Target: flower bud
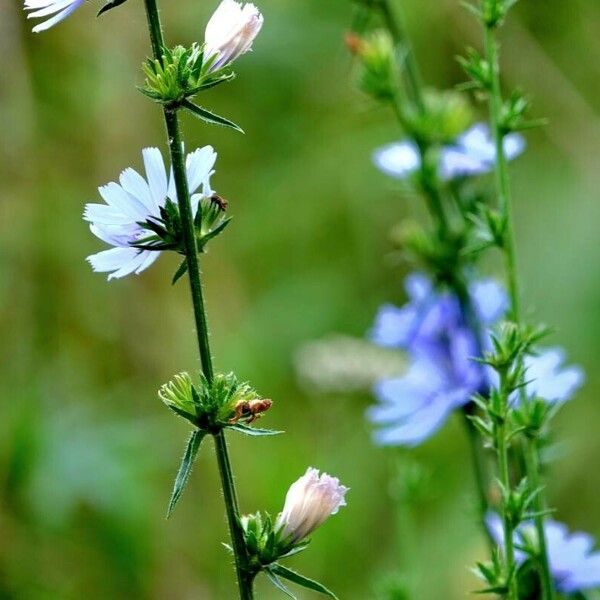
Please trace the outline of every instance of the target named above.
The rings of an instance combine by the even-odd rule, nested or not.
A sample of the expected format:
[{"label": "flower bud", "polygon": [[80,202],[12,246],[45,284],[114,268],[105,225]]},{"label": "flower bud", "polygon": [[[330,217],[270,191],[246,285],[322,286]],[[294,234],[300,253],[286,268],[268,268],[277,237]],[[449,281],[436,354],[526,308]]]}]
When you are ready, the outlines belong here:
[{"label": "flower bud", "polygon": [[376,30],[365,38],[359,38],[351,37],[347,39],[347,44],[360,60],[360,65],[358,75],[358,86],[365,93],[380,101],[390,101],[396,96],[399,85],[397,74],[398,70],[396,51],[393,40],[388,32],[384,30]]},{"label": "flower bud", "polygon": [[292,544],[305,538],[316,529],[331,515],[337,513],[340,507],[346,505],[345,495],[349,488],[339,484],[339,479],[332,477],[325,473],[320,474],[318,470],[312,467],[307,469],[306,473],[291,485],[286,496],[284,508],[277,518],[276,529],[280,531],[283,538],[288,539]]},{"label": "flower bud", "polygon": [[213,59],[209,67],[210,72],[225,67],[241,55],[251,50],[252,44],[263,24],[263,17],[254,4],[242,4],[234,0],[223,0],[206,25],[205,36],[205,45],[204,58],[205,62]]}]

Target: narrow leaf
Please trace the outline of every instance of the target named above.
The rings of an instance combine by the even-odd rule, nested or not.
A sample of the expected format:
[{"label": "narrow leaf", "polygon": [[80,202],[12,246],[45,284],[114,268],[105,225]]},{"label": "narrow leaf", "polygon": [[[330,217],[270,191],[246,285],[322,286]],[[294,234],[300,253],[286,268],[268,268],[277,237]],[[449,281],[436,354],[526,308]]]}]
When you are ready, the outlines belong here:
[{"label": "narrow leaf", "polygon": [[97,14],[97,17],[101,16],[104,13],[125,3],[128,0],[109,0],[99,11]]},{"label": "narrow leaf", "polygon": [[337,598],[334,593],[321,584],[281,565],[277,563],[270,566],[270,571],[275,574],[306,588],[313,590],[337,600]]},{"label": "narrow leaf", "polygon": [[171,515],[185,487],[201,442],[207,433],[197,428],[192,434],[189,440],[178,472],[175,481],[173,490],[169,504],[167,514],[167,519]]},{"label": "narrow leaf", "polygon": [[172,285],[175,285],[180,278],[187,272],[187,259],[183,259],[181,263],[173,276],[172,281]]},{"label": "narrow leaf", "polygon": [[184,100],[181,105],[197,117],[208,123],[225,126],[236,130],[243,134],[244,132],[238,125],[231,121],[196,105],[187,100]]},{"label": "narrow leaf", "polygon": [[281,581],[271,570],[269,567],[265,571],[266,575],[276,588],[283,592],[286,595],[293,600],[297,600],[295,596],[292,593]]},{"label": "narrow leaf", "polygon": [[251,436],[270,436],[279,435],[285,432],[281,431],[266,429],[254,428],[241,423],[237,423],[237,424],[229,426],[229,428],[241,433]]}]

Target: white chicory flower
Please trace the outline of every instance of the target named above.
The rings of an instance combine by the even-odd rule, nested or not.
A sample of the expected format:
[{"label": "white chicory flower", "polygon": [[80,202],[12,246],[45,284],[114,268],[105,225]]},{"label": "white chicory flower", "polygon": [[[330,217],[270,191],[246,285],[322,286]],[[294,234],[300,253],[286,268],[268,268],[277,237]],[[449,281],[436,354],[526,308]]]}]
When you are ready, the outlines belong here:
[{"label": "white chicory flower", "polygon": [[42,22],[34,27],[32,31],[36,33],[47,30],[67,17],[75,10],[84,3],[84,0],[25,0],[24,7],[25,11],[30,11],[26,18],[42,18],[52,16],[47,20]]},{"label": "white chicory flower", "polygon": [[326,473],[320,474],[317,469],[310,467],[303,476],[291,485],[287,493],[283,510],[279,515],[276,522],[276,529],[280,530],[284,537],[290,537],[292,544],[305,538],[322,524],[329,516],[337,513],[339,508],[346,505],[345,495],[349,488],[340,484],[339,479],[332,477]]},{"label": "white chicory flower", "polygon": [[[138,224],[160,217],[160,208],[165,206],[167,199],[178,202],[172,170],[168,178],[160,150],[156,148],[147,148],[142,151],[146,175],[146,180],[131,167],[120,173],[119,184],[112,182],[99,188],[99,192],[106,204],[86,204],[83,218],[90,223],[90,229],[98,238],[115,247],[90,256],[87,259],[95,272],[109,272],[108,279],[120,278],[133,273],[138,274],[149,267],[160,255],[160,251],[135,248],[130,245],[150,236],[151,232]],[[210,184],[210,179],[217,156],[212,146],[206,146],[187,155],[186,163],[187,177],[190,194],[192,194],[192,209],[195,217],[200,200],[213,194]],[[193,194],[200,188],[202,193]]]},{"label": "white chicory flower", "polygon": [[[488,126],[483,123],[478,123],[460,135],[454,143],[445,146],[441,149],[439,161],[439,174],[442,179],[447,180],[484,174],[493,170],[496,156],[495,144]],[[376,150],[373,155],[374,163],[381,171],[390,176],[399,179],[403,179],[415,172],[420,168],[421,161],[417,145],[412,140],[404,140],[386,145]],[[520,134],[510,133],[504,139],[504,151],[508,160],[512,160],[521,154],[525,148],[525,140]]]},{"label": "white chicory flower", "polygon": [[254,4],[243,4],[233,0],[222,0],[206,26],[205,35],[205,61],[216,56],[210,68],[211,72],[227,65],[243,54],[251,50],[252,44],[263,24],[263,16]]}]

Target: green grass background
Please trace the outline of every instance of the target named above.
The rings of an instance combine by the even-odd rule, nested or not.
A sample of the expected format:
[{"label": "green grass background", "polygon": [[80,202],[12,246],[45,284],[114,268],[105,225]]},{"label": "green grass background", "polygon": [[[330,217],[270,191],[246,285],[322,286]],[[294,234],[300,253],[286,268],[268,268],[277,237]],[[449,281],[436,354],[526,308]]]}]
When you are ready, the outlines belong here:
[{"label": "green grass background", "polygon": [[[97,2],[90,2],[52,31],[33,36],[17,0],[0,5],[0,599],[227,599],[235,598],[228,555],[221,545],[227,535],[212,447],[204,447],[185,495],[170,522],[164,519],[166,503],[188,430],[157,401],[156,388],[178,371],[198,368],[186,285],[168,286],[177,259],[167,255],[141,276],[108,284],[83,261],[85,256],[102,248],[81,219],[84,202],[96,199],[96,186],[114,179],[125,166],[141,167],[141,148],[165,143],[159,110],[135,91],[148,47],[142,2],[133,0],[96,21]],[[352,12],[346,0],[259,0],[266,22],[253,54],[238,61],[238,80],[205,95],[202,103],[242,124],[247,136],[184,119],[188,148],[213,143],[219,154],[214,186],[229,201],[235,221],[203,260],[213,348],[218,370],[234,370],[276,402],[263,424],[286,430],[286,436],[262,440],[230,438],[242,509],[279,511],[287,486],[311,464],[335,474],[351,487],[348,506],[316,533],[311,549],[288,564],[326,583],[344,599],[371,599],[380,576],[400,570],[408,573],[416,600],[463,599],[478,585],[468,568],[486,552],[473,520],[472,480],[461,423],[452,421],[436,438],[414,452],[374,449],[363,414],[370,401],[368,394],[319,395],[302,390],[293,371],[293,355],[304,342],[336,332],[362,337],[381,301],[402,301],[402,277],[408,266],[389,261],[389,227],[419,206],[370,165],[370,150],[399,136],[388,113],[373,106],[353,90],[351,62],[341,42]],[[555,326],[554,338],[588,372],[587,386],[557,419],[555,432],[560,444],[547,492],[562,521],[600,536],[599,473],[600,244],[600,168],[600,8],[596,0],[523,0],[503,32],[506,85],[518,85],[533,94],[536,114],[550,117],[549,127],[529,134],[529,152],[513,166],[520,273],[531,314]],[[447,88],[463,80],[454,56],[480,39],[476,26],[455,0],[407,0],[401,4],[424,76],[430,85]],[[216,2],[162,1],[168,41],[187,44],[202,39],[203,25]],[[427,479],[410,511],[398,508],[398,473],[417,463]],[[261,582],[259,598],[280,596]],[[491,275],[499,269],[492,259],[485,267]]]}]

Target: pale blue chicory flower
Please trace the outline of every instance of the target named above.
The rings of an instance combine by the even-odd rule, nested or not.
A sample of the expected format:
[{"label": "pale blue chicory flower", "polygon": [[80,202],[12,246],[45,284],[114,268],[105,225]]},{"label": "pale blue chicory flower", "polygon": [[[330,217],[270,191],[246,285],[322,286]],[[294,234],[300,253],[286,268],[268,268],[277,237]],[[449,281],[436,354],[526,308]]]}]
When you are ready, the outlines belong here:
[{"label": "pale blue chicory flower", "polygon": [[[387,304],[380,309],[370,336],[376,344],[405,350],[409,357],[408,369],[402,376],[380,380],[373,389],[379,403],[368,410],[368,418],[378,427],[374,433],[375,442],[382,445],[415,446],[427,440],[442,426],[453,411],[467,404],[475,393],[485,393],[496,381],[496,374],[473,359],[490,349],[490,335],[486,332],[479,341],[465,322],[458,299],[450,292],[437,290],[426,275],[415,273],[407,277],[406,286],[409,302],[400,308]],[[578,367],[562,367],[564,356],[559,348],[551,348],[526,358],[527,376],[530,381],[526,387],[527,394],[539,396],[551,402],[566,401],[582,383],[583,374]],[[508,305],[507,292],[494,280],[481,280],[471,284],[469,291],[477,320],[487,331],[505,315]]]},{"label": "pale blue chicory flower", "polygon": [[24,7],[25,11],[30,11],[26,18],[36,18],[51,17],[40,23],[31,30],[37,33],[48,29],[68,17],[74,11],[83,4],[85,0],[25,0]]},{"label": "pale blue chicory flower", "polygon": [[[544,527],[550,568],[556,587],[561,593],[570,594],[600,587],[600,551],[594,551],[595,541],[591,535],[581,532],[570,533],[565,525],[553,520],[546,520]],[[520,526],[514,535],[516,547],[526,547],[529,540],[535,539],[535,528],[532,523],[526,522]],[[486,517],[487,526],[498,545],[503,545],[503,528],[501,519],[496,513],[491,513]],[[523,550],[516,549],[515,557],[519,564],[525,561],[527,556]]]},{"label": "pale blue chicory flower", "polygon": [[[441,150],[439,161],[439,174],[442,179],[447,180],[484,174],[492,170],[494,166],[496,154],[495,145],[488,126],[483,123],[478,123],[459,136],[454,144],[445,145]],[[421,164],[420,155],[416,144],[410,140],[404,140],[383,146],[374,152],[373,159],[376,166],[387,175],[400,179],[404,179],[418,170]],[[504,148],[506,156],[510,161],[525,151],[525,139],[519,134],[513,133],[504,137]]]},{"label": "pale blue chicory flower", "polygon": [[[86,204],[83,218],[90,223],[90,229],[98,238],[115,247],[87,257],[94,271],[110,273],[107,279],[120,278],[133,273],[138,274],[150,266],[160,256],[160,251],[140,249],[130,246],[152,233],[138,224],[160,217],[160,208],[164,207],[167,199],[177,202],[177,197],[173,173],[168,177],[162,156],[158,148],[147,148],[142,151],[145,168],[146,180],[133,169],[129,168],[122,172],[118,184],[113,182],[99,188],[99,192],[106,204]],[[187,155],[186,168],[189,191],[192,196],[192,211],[196,214],[200,200],[213,194],[210,184],[210,179],[217,156],[212,146],[206,146]],[[199,187],[202,193],[194,194]]]}]

